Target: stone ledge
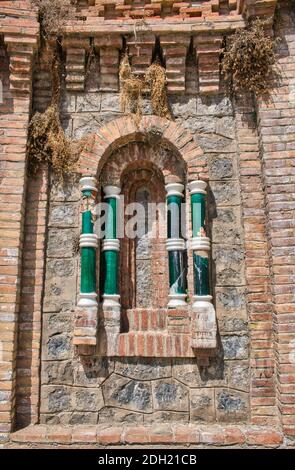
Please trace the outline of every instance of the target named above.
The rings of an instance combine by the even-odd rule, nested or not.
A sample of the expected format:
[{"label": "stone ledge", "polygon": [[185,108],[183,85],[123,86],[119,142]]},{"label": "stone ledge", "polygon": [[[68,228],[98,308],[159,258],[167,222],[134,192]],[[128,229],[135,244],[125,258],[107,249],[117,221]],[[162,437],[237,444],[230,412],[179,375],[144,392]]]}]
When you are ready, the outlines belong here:
[{"label": "stone ledge", "polygon": [[110,446],[130,446],[135,445],[146,446],[155,446],[159,445],[172,446],[183,445],[203,448],[208,447],[221,447],[225,446],[238,447],[248,447],[277,448],[283,444],[283,434],[279,429],[249,425],[236,426],[232,425],[214,425],[210,426],[190,424],[166,424],[147,426],[109,426],[105,425],[97,426],[65,426],[43,425],[33,425],[11,434],[10,441],[5,447],[37,447],[62,445],[74,447],[80,444],[84,446],[95,448]]}]

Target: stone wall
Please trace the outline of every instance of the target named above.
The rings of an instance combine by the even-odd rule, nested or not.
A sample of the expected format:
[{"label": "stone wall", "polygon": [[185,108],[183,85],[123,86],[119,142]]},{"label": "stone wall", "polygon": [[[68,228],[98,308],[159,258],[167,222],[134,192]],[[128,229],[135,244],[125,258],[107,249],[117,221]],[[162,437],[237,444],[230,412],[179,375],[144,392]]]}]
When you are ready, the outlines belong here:
[{"label": "stone wall", "polygon": [[[97,356],[80,356],[72,345],[73,313],[77,298],[79,282],[79,254],[75,250],[79,233],[79,190],[73,179],[64,187],[51,185],[46,263],[45,294],[43,308],[41,403],[41,423],[92,424],[106,422],[145,423],[169,421],[196,422],[245,422],[249,420],[249,339],[247,301],[245,295],[245,283],[244,260],[245,256],[240,184],[239,159],[233,103],[223,94],[212,97],[198,97],[190,95],[169,96],[176,123],[191,133],[204,152],[209,174],[209,193],[208,198],[210,229],[213,244],[212,257],[212,282],[219,327],[219,346],[215,357],[209,358],[209,364],[203,366],[197,359],[113,358],[101,358]],[[101,92],[91,85],[91,75],[85,93],[71,93],[64,91],[62,109],[63,122],[68,136],[75,138],[81,138],[121,115],[118,93]],[[145,99],[144,106],[145,113],[151,114],[149,101]],[[107,182],[112,179],[112,174],[106,172]],[[38,89],[35,89],[35,100],[38,104]]]}]

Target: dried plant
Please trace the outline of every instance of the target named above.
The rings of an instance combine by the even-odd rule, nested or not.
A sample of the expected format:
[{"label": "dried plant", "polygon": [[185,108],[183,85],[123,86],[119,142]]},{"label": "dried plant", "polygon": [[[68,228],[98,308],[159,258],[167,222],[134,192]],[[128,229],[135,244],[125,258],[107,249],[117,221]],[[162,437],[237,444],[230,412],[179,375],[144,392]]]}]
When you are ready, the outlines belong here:
[{"label": "dried plant", "polygon": [[77,4],[77,0],[31,0],[32,5],[37,8],[39,13],[43,36],[47,37],[51,35],[61,35],[63,32],[67,21],[75,16],[75,5]]},{"label": "dried plant", "polygon": [[138,77],[133,74],[130,65],[128,55],[125,54],[120,64],[119,76],[120,80],[120,100],[121,110],[124,112],[130,112],[137,123],[140,121],[142,114],[142,95],[145,88],[149,88],[151,95],[151,101],[153,113],[158,116],[172,119],[167,96],[166,73],[165,68],[163,67],[158,59],[149,67],[145,75],[144,79]]},{"label": "dried plant", "polygon": [[50,164],[58,180],[61,180],[66,175],[74,171],[76,163],[82,150],[88,142],[88,138],[81,139],[78,141],[73,141],[66,137],[60,121],[59,109],[60,105],[61,83],[61,64],[59,55],[58,47],[53,56],[52,65],[52,92],[51,105],[42,113],[36,112],[30,122],[28,130],[28,139],[27,148],[29,173],[33,175],[37,173],[41,165],[44,163]]},{"label": "dried plant", "polygon": [[145,78],[147,84],[150,88],[151,96],[151,101],[153,113],[158,116],[168,118],[166,119],[171,119],[171,115],[168,102],[167,94],[166,73],[165,68],[161,64],[158,58],[148,69],[146,73]]},{"label": "dried plant", "polygon": [[267,93],[269,89],[269,79],[272,75],[277,75],[275,64],[276,62],[275,52],[277,40],[272,38],[267,34],[266,29],[268,22],[256,19],[245,29],[236,31],[234,35],[228,38],[227,44],[222,63],[222,69],[225,77],[229,82],[230,91],[237,92],[244,91],[253,92],[257,95]]},{"label": "dried plant", "polygon": [[129,61],[128,55],[125,54],[120,64],[119,74],[120,84],[120,105],[123,112],[129,111],[134,117],[137,123],[140,121],[142,114],[142,94],[144,86],[144,81],[140,78],[136,76],[132,73],[131,68]]},{"label": "dried plant", "polygon": [[32,118],[29,125],[29,134],[27,148],[29,157],[28,162],[30,174],[36,174],[41,164],[47,162],[51,165],[58,179],[62,179],[64,174],[72,171],[77,160],[77,152],[73,151],[73,146],[71,141],[65,135],[60,122],[59,113],[58,109],[56,105],[50,105],[44,113],[36,113]]}]

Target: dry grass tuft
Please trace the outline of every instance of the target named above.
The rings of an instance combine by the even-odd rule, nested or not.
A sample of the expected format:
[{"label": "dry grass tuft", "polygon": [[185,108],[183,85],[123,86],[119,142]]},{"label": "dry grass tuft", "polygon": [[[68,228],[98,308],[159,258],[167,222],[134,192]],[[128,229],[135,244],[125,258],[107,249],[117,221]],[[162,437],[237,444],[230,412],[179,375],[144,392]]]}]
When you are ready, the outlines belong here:
[{"label": "dry grass tuft", "polygon": [[166,75],[165,69],[161,64],[159,60],[156,60],[148,69],[143,80],[132,73],[128,55],[125,54],[120,64],[119,76],[120,80],[120,100],[121,110],[124,112],[130,112],[138,124],[142,116],[142,96],[143,92],[146,88],[150,88],[152,109],[155,115],[169,119],[172,119],[167,96]]},{"label": "dry grass tuft", "polygon": [[29,157],[28,164],[30,174],[36,174],[39,168],[42,163],[49,163],[54,171],[58,179],[62,179],[64,175],[73,170],[77,160],[77,151],[74,151],[73,144],[65,135],[60,122],[59,113],[58,109],[56,105],[50,105],[44,113],[36,113],[31,120],[29,126],[29,135],[27,149]]},{"label": "dry grass tuft", "polygon": [[245,30],[237,30],[233,36],[228,38],[227,43],[227,47],[224,53],[222,68],[225,77],[229,82],[230,91],[237,92],[244,91],[249,92],[253,92],[257,95],[266,94],[269,89],[269,79],[272,74],[277,74],[275,66],[276,61],[275,52],[277,40],[271,38],[266,32],[266,27],[269,26],[268,22],[259,19],[255,19]]},{"label": "dry grass tuft", "polygon": [[150,88],[151,94],[151,99],[152,109],[154,114],[160,117],[164,117],[171,120],[171,115],[168,102],[167,94],[166,73],[165,68],[161,64],[159,60],[156,60],[148,69],[146,73],[145,79],[147,84]]},{"label": "dry grass tuft", "polygon": [[35,175],[38,171],[41,165],[45,163],[50,164],[58,180],[62,180],[66,175],[74,171],[81,152],[88,143],[88,138],[83,138],[78,141],[74,141],[66,137],[60,121],[59,111],[61,90],[61,64],[58,52],[56,51],[53,57],[52,64],[52,94],[51,105],[42,113],[36,112],[29,123],[28,134],[27,152],[28,158],[28,170],[30,174]]},{"label": "dry grass tuft", "polygon": [[144,86],[144,81],[132,73],[131,68],[129,61],[128,55],[125,54],[120,64],[119,74],[120,84],[120,107],[123,112],[130,112],[133,116],[136,122],[139,123],[142,116],[142,94]]},{"label": "dry grass tuft", "polygon": [[57,36],[62,34],[67,21],[75,16],[75,6],[78,0],[31,0],[31,2],[34,7],[38,8],[43,35],[47,37],[51,35],[57,35]]}]

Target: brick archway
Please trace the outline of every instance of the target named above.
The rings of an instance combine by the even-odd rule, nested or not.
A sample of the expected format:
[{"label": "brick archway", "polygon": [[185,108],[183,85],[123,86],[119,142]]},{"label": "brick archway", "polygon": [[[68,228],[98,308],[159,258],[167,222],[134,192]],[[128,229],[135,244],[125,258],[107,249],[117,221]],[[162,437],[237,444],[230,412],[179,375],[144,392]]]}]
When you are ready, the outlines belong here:
[{"label": "brick archway", "polygon": [[98,175],[101,171],[107,160],[114,150],[118,149],[130,142],[160,142],[173,150],[184,162],[191,180],[200,178],[207,179],[207,174],[205,161],[203,157],[203,151],[195,141],[192,135],[183,128],[172,121],[152,115],[153,116],[144,116],[138,126],[137,126],[131,116],[125,116],[107,123],[96,132],[90,140],[91,144],[82,152],[79,163],[79,173],[86,175]]}]

